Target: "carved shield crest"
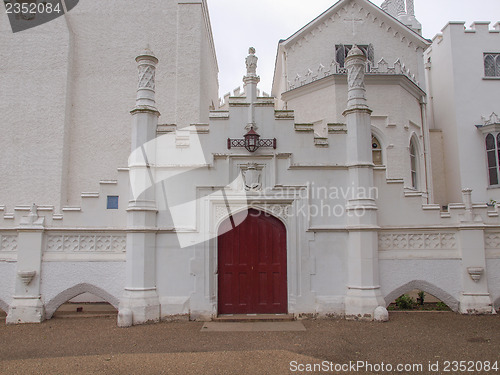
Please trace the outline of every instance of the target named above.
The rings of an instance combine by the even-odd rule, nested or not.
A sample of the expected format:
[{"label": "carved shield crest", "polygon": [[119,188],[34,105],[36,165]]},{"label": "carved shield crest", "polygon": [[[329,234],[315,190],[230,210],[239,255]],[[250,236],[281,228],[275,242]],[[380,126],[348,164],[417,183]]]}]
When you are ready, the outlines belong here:
[{"label": "carved shield crest", "polygon": [[243,175],[245,183],[245,189],[248,191],[254,191],[261,190],[262,186],[261,179],[261,172],[258,168],[257,164],[253,163],[249,163],[243,172]]}]

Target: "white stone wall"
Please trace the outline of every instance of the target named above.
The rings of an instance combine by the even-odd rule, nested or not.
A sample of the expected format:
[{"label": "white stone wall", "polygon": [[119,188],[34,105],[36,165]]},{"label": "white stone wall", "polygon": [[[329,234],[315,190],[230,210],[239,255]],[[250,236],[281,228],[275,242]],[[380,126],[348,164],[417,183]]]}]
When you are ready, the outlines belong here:
[{"label": "white stone wall", "polygon": [[[231,183],[248,162],[255,162],[262,166],[261,179],[264,188],[274,188],[274,192],[252,197],[252,205],[258,209],[274,202],[278,193],[285,187],[289,189],[287,197],[295,208],[301,204],[320,205],[322,200],[313,190],[321,187],[347,189],[350,185],[345,164],[345,129],[340,125],[330,126],[331,130],[321,144],[315,144],[315,124],[303,124],[290,117],[290,113],[275,111],[273,107],[264,105],[267,99],[261,99],[256,116],[258,131],[264,138],[278,138],[277,150],[261,149],[252,155],[242,149],[225,149],[226,137],[241,138],[245,132],[244,125],[248,118],[249,107],[244,104],[244,98],[231,98],[227,111],[213,113],[209,126],[197,135],[193,128],[189,137],[198,136],[202,141],[208,166],[178,179],[177,186],[185,186],[178,197],[179,202],[187,202],[216,191]],[[462,291],[467,290],[469,277],[462,263],[459,232],[465,211],[465,204],[450,206],[450,212],[442,212],[438,205],[423,205],[423,194],[408,194],[407,185],[409,159],[401,158],[396,164],[375,170],[375,185],[378,189],[378,221],[382,229],[379,234],[379,251],[382,292],[387,304],[404,292],[420,288],[440,298],[454,310],[458,310]],[[296,313],[343,314],[347,280],[347,245],[346,216],[313,216],[308,218],[296,217],[286,221],[288,230],[289,312]],[[193,318],[209,319],[216,314],[217,289],[215,272],[217,265],[217,243],[214,239],[181,249],[175,234],[162,233],[158,236],[157,261],[158,289],[163,317],[191,314]],[[405,89],[397,85],[390,87],[369,86],[370,97],[377,109],[372,119],[372,126],[380,130],[382,144],[400,148],[401,155],[407,154],[407,145],[412,134],[416,132],[418,141],[420,107],[416,98]],[[219,220],[210,214],[218,211],[213,205],[225,203],[220,195],[218,203],[212,198],[192,206],[193,211],[187,215],[181,227],[195,242],[198,234],[208,227],[210,233],[216,233]],[[381,116],[390,105],[374,92],[390,91],[401,100],[407,111],[394,111],[393,117]],[[498,225],[498,209],[475,205],[474,211],[486,225]],[[161,211],[158,218],[161,227],[166,231],[174,225],[169,213]],[[241,194],[241,186],[225,190],[230,201]],[[391,168],[398,167],[403,178],[395,180],[390,173]],[[345,207],[345,199],[339,197],[335,202]],[[495,274],[496,263],[485,272]],[[496,286],[495,281],[489,289],[493,297]],[[157,190],[157,200],[163,199],[163,192]],[[399,124],[406,117],[408,124]],[[304,195],[298,195],[298,191],[305,191]],[[399,159],[393,154],[390,159]]]},{"label": "white stone wall", "polygon": [[499,273],[500,267],[500,258],[498,257],[494,259],[487,259],[488,282],[491,292],[491,298],[495,308],[500,310],[500,271]]},{"label": "white stone wall", "polygon": [[[276,111],[274,98],[259,98],[253,105],[256,115],[250,117],[252,106],[245,97],[230,98],[226,111],[207,112],[217,88],[215,77],[217,69],[204,1],[175,3],[156,0],[145,5],[136,3],[115,14],[116,2],[83,2],[63,22],[49,27],[69,28],[64,57],[54,65],[53,73],[68,73],[54,79],[72,93],[63,95],[65,112],[61,116],[61,103],[51,103],[47,113],[58,113],[53,126],[61,137],[55,141],[55,160],[70,160],[70,164],[39,169],[58,185],[53,197],[76,205],[59,210],[59,202],[48,202],[46,207],[0,206],[0,272],[0,309],[14,304],[14,283],[23,292],[16,261],[40,250],[41,272],[33,281],[32,289],[38,288],[48,318],[63,303],[82,293],[92,293],[116,307],[125,291],[127,275],[139,280],[137,289],[145,322],[159,309],[162,320],[181,315],[196,319],[211,319],[217,312],[217,237],[219,225],[228,215],[227,204],[236,212],[250,206],[277,216],[287,228],[287,273],[289,313],[296,314],[344,315],[348,305],[350,272],[355,272],[348,254],[352,232],[347,215],[334,211],[318,214],[323,209],[345,209],[352,185],[347,160],[347,128],[342,113],[348,101],[345,75],[330,76],[298,87],[282,96],[292,111]],[[370,245],[375,249],[374,274],[379,273],[381,289],[386,304],[411,289],[423,289],[458,311],[465,292],[489,294],[498,306],[500,295],[499,271],[498,208],[470,204],[463,195],[445,212],[438,206],[428,204],[423,191],[410,191],[408,146],[412,136],[419,142],[420,180],[425,182],[423,121],[420,104],[422,90],[404,74],[367,76],[368,104],[373,110],[370,127],[382,144],[386,166],[374,168],[374,185],[378,190]],[[115,169],[125,165],[130,148],[130,116],[136,84],[135,57],[148,41],[160,60],[156,84],[158,110],[163,114],[159,125],[158,134],[170,135],[169,141],[155,151],[152,173],[157,182],[155,194],[150,195],[159,210],[157,214],[145,207],[129,214],[129,169]],[[347,39],[349,28],[342,21],[357,4],[357,0],[330,25],[323,23],[289,51],[287,71],[298,72],[332,57],[336,36],[346,39],[339,42],[364,44],[371,32],[355,33],[356,40]],[[373,37],[376,55],[407,58],[422,78],[421,53],[417,36],[411,45],[403,29],[381,13],[358,13],[375,26]],[[262,138],[278,140],[276,149],[262,148],[251,154],[242,148],[227,149],[227,138],[242,138],[251,119]],[[246,178],[237,177],[256,163],[261,189],[245,190]],[[196,166],[188,154],[200,141],[205,160]],[[27,179],[27,188],[16,195],[35,199],[46,187],[31,188]],[[42,147],[35,147],[25,155],[43,160],[50,153]],[[119,210],[106,210],[107,195],[119,196]],[[483,268],[483,278],[472,282],[469,267]],[[14,238],[36,230],[40,235],[27,236],[21,249]],[[189,202],[180,218],[175,216],[174,205]],[[112,50],[102,39],[102,34],[118,39]],[[167,158],[171,150],[180,150],[181,159]],[[110,13],[119,18],[114,26],[107,23]],[[9,76],[7,86],[15,92],[15,80]],[[171,179],[169,169],[186,172]],[[137,16],[146,6],[147,22]],[[34,137],[48,124],[44,123],[32,132]],[[125,38],[114,30],[129,30]],[[132,260],[141,266],[131,272]],[[63,180],[69,182],[67,200]],[[28,169],[36,181],[38,172]],[[304,212],[302,208],[315,210],[316,214]],[[15,141],[4,152],[14,150]],[[26,68],[36,73],[39,66]],[[38,305],[27,306],[39,312]]]},{"label": "white stone wall", "polygon": [[[315,20],[282,43],[282,47],[277,61],[280,68],[275,74],[273,93],[278,99],[284,86],[288,91],[290,84],[297,86],[303,81],[310,82],[315,75],[319,79],[332,69],[331,63],[335,61],[335,44],[341,44],[350,45],[355,44],[364,45],[373,44],[376,64],[383,58],[390,67],[398,60],[415,76],[421,87],[425,89],[425,81],[422,57],[424,50],[427,46],[425,40],[375,6],[361,1],[354,1],[349,3],[335,5]],[[282,78],[291,83],[286,85],[281,84]],[[282,60],[282,53],[286,53],[286,64]]]},{"label": "white stone wall", "polygon": [[218,99],[217,67],[205,0],[186,3],[174,1],[153,0],[145,4],[130,0],[122,1],[83,1],[64,17],[21,33],[12,34],[2,7],[1,49],[9,52],[0,71],[2,86],[0,112],[4,120],[0,126],[4,135],[0,141],[2,158],[8,161],[1,166],[3,199],[0,204],[5,204],[11,211],[15,205],[39,204],[55,206],[57,211],[64,206],[80,205],[81,192],[96,191],[99,180],[116,178],[116,168],[126,167],[130,149],[130,111],[134,105],[137,76],[135,58],[148,44],[162,62],[157,73],[157,101],[162,123],[179,123],[182,127],[194,122],[207,122],[209,105]]},{"label": "white stone wall", "polygon": [[70,120],[68,112],[67,99],[71,85],[67,72],[71,69],[71,61],[68,53],[70,37],[63,17],[35,28],[13,34],[4,7],[0,8],[0,49],[6,51],[0,71],[0,112],[2,119],[0,123],[0,156],[4,162],[0,165],[2,199],[1,205],[6,204],[12,209],[14,205],[37,203],[41,205],[59,205],[65,200],[64,189],[67,171],[65,163],[68,155],[67,143]]},{"label": "white stone wall", "polygon": [[60,305],[81,294],[87,292],[91,293],[105,300],[116,308],[118,308],[119,299],[122,295],[125,281],[125,262],[101,262],[96,261],[92,262],[43,262],[42,267],[42,286],[41,290],[46,312],[46,317],[50,318]]},{"label": "white stone wall", "polygon": [[[365,77],[368,104],[372,110],[372,128],[382,145],[384,163],[387,167],[387,177],[391,179],[403,179],[405,188],[412,189],[409,150],[410,138],[416,137],[418,149],[418,186],[416,190],[424,193],[424,199],[432,191],[430,164],[426,165],[425,150],[428,145],[428,129],[424,128],[426,120],[420,104],[425,96],[426,85],[423,62],[423,53],[430,43],[377,8],[365,2],[352,1],[337,4],[288,39],[280,43],[276,65],[273,93],[278,99],[278,108],[294,109],[296,123],[312,123],[316,137],[327,136],[327,123],[346,123],[342,112],[346,109],[347,99],[346,76],[337,74],[342,73],[331,63],[335,61],[335,45],[342,44],[374,45],[375,69]],[[328,137],[334,151],[328,152],[331,162],[343,164],[345,140],[341,137]],[[388,69],[397,66],[399,70],[393,71]],[[379,63],[383,58],[386,65]]]},{"label": "white stone wall", "polygon": [[[404,187],[411,188],[409,148],[410,140],[413,135],[417,137],[419,156],[419,178],[420,182],[418,191],[427,191],[428,187],[426,183],[424,152],[424,134],[428,134],[422,128],[423,121],[420,103],[422,92],[405,78],[384,77],[385,84],[380,84],[378,77],[367,76],[367,98],[373,111],[371,120],[374,133],[381,143],[384,163],[387,167],[387,177],[393,179],[404,179]],[[283,95],[283,99],[287,102],[288,109],[293,109],[296,114],[296,122],[300,124],[305,122],[313,124],[315,135],[323,137],[327,135],[327,123],[346,123],[342,114],[347,104],[347,88],[345,78],[337,77],[328,81],[310,84],[313,87],[302,87]],[[345,153],[345,138],[338,135],[329,135],[329,139],[331,150],[327,151],[332,162],[342,164]],[[303,155],[312,155],[305,151]]]},{"label": "white stone wall", "polygon": [[177,238],[175,234],[159,234],[157,238],[156,263],[156,270],[158,277],[157,288],[160,298],[162,318],[171,315],[188,315],[190,306],[189,302],[190,297],[194,290],[194,279],[196,272],[191,265],[194,259],[196,250],[195,248],[180,248]]},{"label": "white stone wall", "polygon": [[7,313],[15,290],[15,282],[17,275],[17,252],[18,242],[17,233],[13,231],[9,231],[0,233],[0,273],[2,276],[2,280],[0,283],[0,309]]},{"label": "white stone wall", "polygon": [[482,116],[488,117],[494,112],[500,112],[497,98],[498,88],[498,80],[484,79],[484,68],[483,53],[497,51],[500,40],[500,33],[484,23],[473,24],[471,29],[464,29],[465,22],[451,22],[433,40],[432,47],[426,51],[425,60],[431,59],[430,69],[428,72],[430,104],[429,109],[429,118],[434,128],[443,130],[445,171],[445,176],[435,175],[435,178],[446,178],[447,202],[456,202],[460,200],[460,192],[462,188],[473,188],[473,202],[484,203],[500,198],[499,189],[488,189],[487,163],[484,137],[475,125],[482,125]]},{"label": "white stone wall", "polygon": [[0,284],[0,309],[7,313],[8,311],[8,307],[12,301],[12,297],[14,294],[14,288],[15,282],[17,275],[17,266],[16,262],[0,260],[0,271],[2,275],[2,280]]},{"label": "white stone wall", "polygon": [[387,305],[401,295],[409,292],[415,289],[422,290],[433,295],[448,305],[453,310],[457,312],[462,289],[461,286],[461,269],[460,260],[437,259],[415,260],[416,259],[396,260],[385,260],[380,260],[380,270],[382,291]]},{"label": "white stone wall", "polygon": [[310,257],[310,265],[311,281],[310,292],[317,296],[320,301],[327,295],[330,299],[332,295],[341,300],[345,294],[346,290],[347,271],[345,265],[347,261],[347,235],[344,233],[315,233],[309,241],[309,255],[306,248],[305,255]]}]

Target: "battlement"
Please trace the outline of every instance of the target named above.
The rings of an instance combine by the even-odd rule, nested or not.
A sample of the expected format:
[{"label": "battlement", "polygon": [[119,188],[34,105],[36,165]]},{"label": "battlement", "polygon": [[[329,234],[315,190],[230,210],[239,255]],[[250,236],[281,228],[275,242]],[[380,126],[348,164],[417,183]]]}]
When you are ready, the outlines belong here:
[{"label": "battlement", "polygon": [[[222,110],[227,110],[229,106],[230,98],[242,98],[246,97],[245,88],[241,89],[241,86],[236,87],[231,94],[231,92],[226,93],[223,98],[219,98],[219,109]],[[269,98],[272,96],[271,95],[259,89],[257,89],[257,97],[265,98]]]},{"label": "battlement", "polygon": [[[288,90],[292,90],[326,77],[336,74],[340,74],[347,75],[347,70],[345,67],[341,67],[337,62],[333,61],[327,69],[323,64],[321,64],[313,70],[309,68],[303,75],[297,73],[292,81],[287,81]],[[418,86],[420,85],[415,74],[412,73],[399,59],[395,61],[392,67],[382,58],[376,65],[369,62],[366,63],[366,74],[369,75],[381,74],[388,75],[404,75],[407,77]]]},{"label": "battlement", "polygon": [[433,43],[435,41],[441,42],[443,39],[443,33],[445,33],[448,28],[453,32],[458,30],[466,34],[478,34],[483,35],[487,33],[490,35],[492,34],[496,34],[500,35],[500,21],[495,23],[491,29],[490,27],[491,21],[476,21],[471,24],[469,28],[465,27],[466,21],[450,21],[443,27],[442,32],[437,34],[433,39]]}]

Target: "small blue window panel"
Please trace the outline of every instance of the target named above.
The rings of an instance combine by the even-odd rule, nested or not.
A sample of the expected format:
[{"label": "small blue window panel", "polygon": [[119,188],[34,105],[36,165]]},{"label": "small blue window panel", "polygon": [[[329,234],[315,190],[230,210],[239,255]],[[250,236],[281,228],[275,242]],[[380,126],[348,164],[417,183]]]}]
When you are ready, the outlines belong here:
[{"label": "small blue window panel", "polygon": [[107,196],[107,209],[118,209],[118,205],[119,197],[117,196]]}]

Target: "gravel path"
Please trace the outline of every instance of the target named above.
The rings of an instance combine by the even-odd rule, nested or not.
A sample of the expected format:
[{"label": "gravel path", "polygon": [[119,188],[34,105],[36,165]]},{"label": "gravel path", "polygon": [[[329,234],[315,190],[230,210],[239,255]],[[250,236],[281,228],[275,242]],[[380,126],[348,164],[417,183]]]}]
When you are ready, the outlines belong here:
[{"label": "gravel path", "polygon": [[[351,361],[365,361],[372,365],[422,364],[423,371],[394,371],[322,372],[333,374],[341,373],[414,374],[456,374],[461,372],[444,372],[445,361],[500,361],[500,316],[462,316],[451,313],[391,313],[391,321],[383,324],[334,320],[307,320],[302,322],[307,330],[302,332],[200,332],[204,323],[192,322],[161,323],[123,329],[117,328],[115,318],[55,319],[36,325],[0,326],[0,374],[236,374],[312,374],[321,372],[298,367],[328,361],[334,364],[347,364]],[[439,363],[440,371],[429,371],[429,363]],[[477,374],[500,373],[500,371],[466,372]]]}]

